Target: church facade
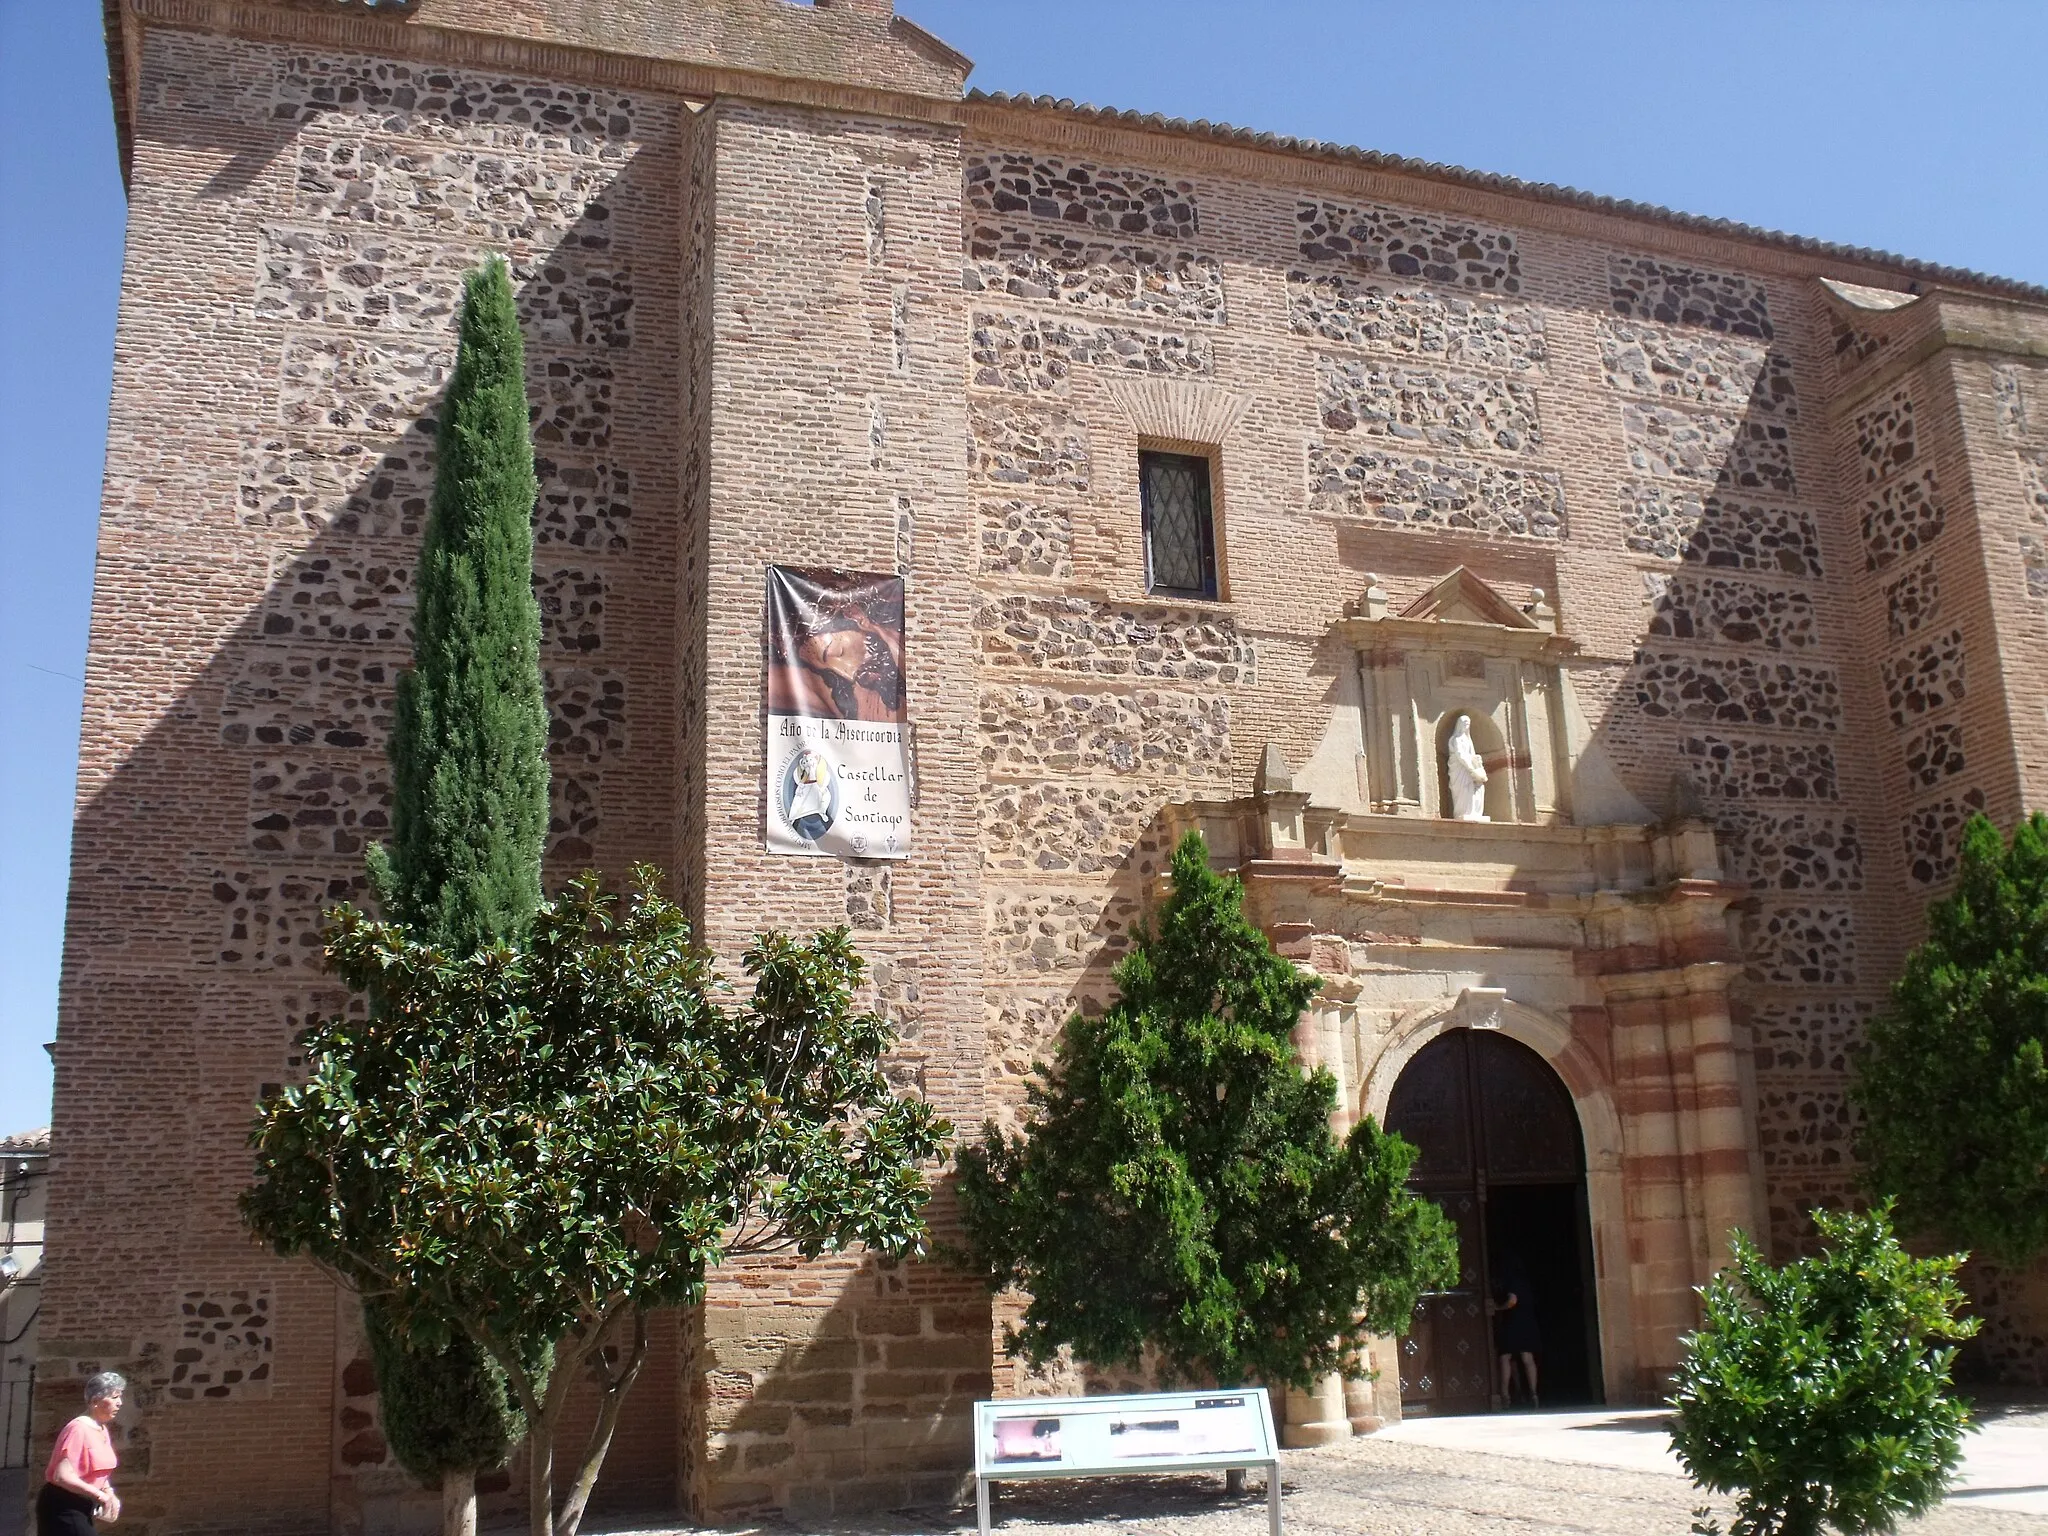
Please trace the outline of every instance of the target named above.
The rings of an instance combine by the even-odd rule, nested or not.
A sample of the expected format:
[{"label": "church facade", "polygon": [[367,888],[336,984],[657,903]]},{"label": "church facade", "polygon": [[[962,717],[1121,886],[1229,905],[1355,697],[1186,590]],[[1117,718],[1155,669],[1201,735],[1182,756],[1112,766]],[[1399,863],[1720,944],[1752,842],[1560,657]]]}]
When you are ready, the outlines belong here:
[{"label": "church facade", "polygon": [[[1286,1397],[1289,1440],[1323,1444],[1408,1413],[1486,1408],[1484,1289],[1511,1250],[1545,1296],[1546,1347],[1565,1395],[1619,1404],[1654,1400],[1734,1228],[1795,1252],[1809,1207],[1851,1194],[1848,1059],[1980,808],[2005,824],[2048,799],[2048,292],[2003,280],[1355,150],[964,88],[970,62],[878,1],[108,0],[113,96],[131,205],[89,661],[60,1026],[38,1426],[47,1435],[92,1369],[129,1374],[128,1520],[150,1531],[384,1531],[431,1525],[435,1507],[390,1462],[353,1303],[252,1245],[234,1215],[254,1102],[300,1069],[298,1031],[345,1001],[318,967],[320,909],[366,895],[362,850],[388,830],[390,718],[462,274],[488,251],[510,258],[526,331],[540,497],[534,524],[554,767],[549,878],[646,859],[671,870],[707,941],[729,959],[758,928],[851,925],[904,1045],[893,1070],[965,1130],[1019,1113],[1024,1079],[1072,1011],[1098,1007],[1178,833],[1197,827],[1277,947],[1324,979],[1297,1043],[1340,1081],[1339,1125],[1374,1114],[1424,1147],[1421,1181],[1459,1221],[1465,1272],[1360,1379]],[[664,1316],[599,1491],[601,1505],[801,1516],[938,1499],[960,1484],[974,1399],[1037,1389],[1000,1351],[1006,1303],[956,1271],[848,1260],[724,1271],[699,1316]],[[900,575],[914,801],[908,858],[778,858],[765,845],[762,604],[769,565]],[[2048,1279],[1982,1274],[1988,1367],[2036,1379],[2048,1365]]]}]

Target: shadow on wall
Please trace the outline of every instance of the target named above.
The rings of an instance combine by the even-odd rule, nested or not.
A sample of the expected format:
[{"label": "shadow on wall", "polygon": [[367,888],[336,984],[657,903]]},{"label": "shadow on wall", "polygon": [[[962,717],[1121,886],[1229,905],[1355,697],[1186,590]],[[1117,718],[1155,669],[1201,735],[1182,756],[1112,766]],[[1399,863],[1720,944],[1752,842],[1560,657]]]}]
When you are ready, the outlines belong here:
[{"label": "shadow on wall", "polygon": [[[540,495],[534,527],[553,776],[547,883],[594,863],[616,877],[635,859],[672,864],[674,597],[665,558],[675,541],[681,104],[356,59],[265,54],[275,69],[256,81],[239,53],[232,88],[208,92],[207,39],[152,35],[127,278],[146,292],[183,276],[192,238],[257,231],[255,293],[218,304],[198,344],[189,307],[128,312],[108,467],[57,1064],[57,1125],[91,1153],[70,1164],[50,1255],[51,1315],[36,1422],[53,1427],[71,1412],[81,1374],[109,1366],[130,1374],[136,1425],[123,1459],[132,1512],[323,1531],[408,1487],[383,1445],[365,1359],[337,1346],[335,1292],[308,1266],[282,1264],[252,1249],[232,1205],[247,1176],[245,1129],[258,1094],[301,1073],[299,1031],[345,1000],[319,968],[321,908],[368,898],[362,851],[388,832],[392,787],[383,754],[397,672],[410,661],[411,576],[431,494],[436,413],[451,363],[463,274],[487,251],[452,241],[482,226],[512,261],[525,337]],[[598,1493],[598,1507],[672,1507],[677,1401],[672,1348],[643,1375]],[[117,1210],[141,1253],[136,1290],[105,1284],[104,1231],[90,1245],[61,1211]],[[254,1293],[267,1326],[196,1336],[180,1316]],[[157,207],[179,183],[169,153],[231,156],[189,206]],[[298,1405],[280,1422],[273,1383],[302,1404],[332,1381],[331,1454]],[[221,1446],[275,1438],[286,1453],[230,1469]],[[624,760],[628,689],[644,737],[629,771]]]},{"label": "shadow on wall", "polygon": [[[1601,320],[1602,369],[1620,413],[1628,473],[1621,490],[1624,546],[1631,554],[1670,563],[1642,573],[1647,619],[1628,667],[1578,670],[1573,678],[1592,733],[1575,771],[1575,798],[1581,822],[1696,817],[1715,826],[1724,875],[1751,891],[1734,909],[1745,970],[1735,1009],[1756,1042],[1756,1106],[1772,1248],[1783,1256],[1801,1242],[1813,1204],[1839,1204],[1850,1194],[1845,1059],[1817,1071],[1807,1060],[1806,1041],[1858,1029],[1857,1005],[1839,994],[1876,976],[1859,974],[1853,896],[1865,889],[1865,826],[1841,805],[1837,758],[1844,730],[1841,678],[1822,654],[1814,598],[1823,581],[1847,588],[1858,572],[1830,569],[1812,508],[1824,464],[1811,464],[1804,497],[1793,462],[1801,408],[1761,290],[1742,278],[1667,270],[1616,276],[1614,313]],[[1825,425],[1803,436],[1822,455],[1832,450]],[[1854,637],[1828,636],[1840,656]]]},{"label": "shadow on wall", "polygon": [[[985,1286],[973,1276],[932,1264],[890,1265],[871,1260],[815,1263],[803,1282],[809,1296],[749,1299],[748,1265],[727,1272],[735,1282],[701,1311],[696,1406],[707,1436],[708,1460],[688,1502],[693,1518],[723,1523],[777,1509],[798,1522],[876,1510],[959,1503],[972,1483],[972,1403],[992,1395],[990,1304]],[[944,1210],[934,1209],[935,1224],[948,1224]]]}]

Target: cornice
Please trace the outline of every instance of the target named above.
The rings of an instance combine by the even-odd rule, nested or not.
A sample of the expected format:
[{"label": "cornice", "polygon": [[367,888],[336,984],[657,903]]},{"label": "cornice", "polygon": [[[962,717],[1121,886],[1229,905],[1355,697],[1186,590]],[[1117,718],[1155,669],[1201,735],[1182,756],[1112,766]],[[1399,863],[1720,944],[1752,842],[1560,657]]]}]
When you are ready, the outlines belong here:
[{"label": "cornice", "polygon": [[[1738,265],[1791,277],[1942,285],[1974,299],[1998,299],[2034,310],[2048,305],[2048,287],[1560,186],[1359,148],[1221,124],[1079,104],[1059,98],[970,91],[961,99],[663,59],[468,30],[376,10],[284,6],[236,0],[102,0],[113,111],[124,181],[131,164],[140,30],[147,25],[500,70],[541,79],[624,87],[675,96],[725,96],[959,128],[978,137],[1032,141],[1129,157],[1149,157],[1300,191],[1339,190],[1352,195],[1450,207],[1468,215],[1604,243]],[[963,68],[969,60],[900,15],[890,29],[910,45]]]},{"label": "cornice", "polygon": [[1578,656],[1578,646],[1568,637],[1538,629],[1512,629],[1498,625],[1451,620],[1413,619],[1392,615],[1377,618],[1349,617],[1336,621],[1329,630],[1360,651],[1389,654],[1414,650],[1470,651],[1497,656],[1560,663]]},{"label": "cornice", "polygon": [[[1972,354],[1997,359],[2048,361],[2048,331],[2029,336],[2020,328],[1988,324],[1980,306],[1990,305],[1993,320],[2002,315],[2025,314],[2033,318],[2032,311],[2014,303],[1981,295],[1937,290],[1915,302],[1930,305],[1931,324],[1868,370],[1843,385],[1828,404],[1830,419],[1838,424],[1862,408],[1871,398],[1940,353]],[[1954,315],[1942,300],[1960,301],[1979,311],[1975,314]]]}]

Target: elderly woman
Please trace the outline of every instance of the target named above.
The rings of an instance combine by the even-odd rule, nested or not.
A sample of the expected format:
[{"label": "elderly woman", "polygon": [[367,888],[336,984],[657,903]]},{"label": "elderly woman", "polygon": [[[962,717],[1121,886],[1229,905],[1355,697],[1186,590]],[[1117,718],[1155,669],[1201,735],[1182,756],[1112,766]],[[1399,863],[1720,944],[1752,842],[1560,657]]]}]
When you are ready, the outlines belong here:
[{"label": "elderly woman", "polygon": [[118,1460],[107,1427],[120,1411],[126,1386],[125,1378],[115,1372],[100,1372],[86,1382],[87,1411],[68,1422],[58,1434],[37,1501],[37,1536],[90,1536],[96,1518],[112,1523],[120,1515],[120,1502],[109,1482]]}]

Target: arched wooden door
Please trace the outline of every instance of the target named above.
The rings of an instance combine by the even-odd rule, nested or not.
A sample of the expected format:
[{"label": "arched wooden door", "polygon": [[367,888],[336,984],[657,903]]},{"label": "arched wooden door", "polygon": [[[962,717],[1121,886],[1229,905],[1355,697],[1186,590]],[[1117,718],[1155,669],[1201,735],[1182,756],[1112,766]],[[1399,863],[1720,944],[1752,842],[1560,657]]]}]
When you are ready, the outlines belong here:
[{"label": "arched wooden door", "polygon": [[1576,1109],[1564,1084],[1537,1052],[1494,1030],[1448,1030],[1417,1053],[1394,1084],[1385,1125],[1419,1148],[1410,1186],[1436,1200],[1458,1227],[1459,1275],[1453,1289],[1423,1298],[1400,1349],[1403,1412],[1418,1415],[1482,1412],[1495,1405],[1499,1379],[1487,1302],[1506,1268],[1527,1276],[1542,1334],[1543,1403],[1599,1402],[1600,1386],[1583,1145]]}]

